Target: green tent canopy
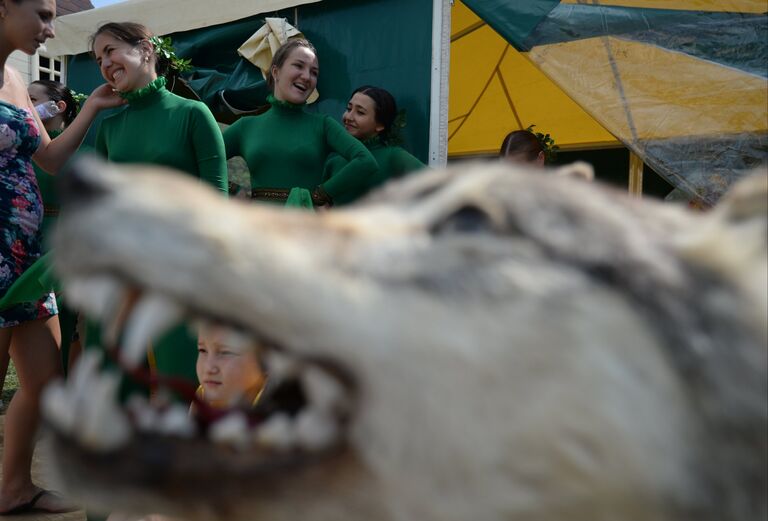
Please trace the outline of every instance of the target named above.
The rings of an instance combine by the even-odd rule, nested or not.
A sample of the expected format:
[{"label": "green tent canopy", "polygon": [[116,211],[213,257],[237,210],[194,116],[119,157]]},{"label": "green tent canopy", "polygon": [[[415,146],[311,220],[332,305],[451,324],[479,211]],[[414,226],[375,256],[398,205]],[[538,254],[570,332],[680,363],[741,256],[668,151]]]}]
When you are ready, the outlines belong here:
[{"label": "green tent canopy", "polygon": [[691,196],[713,204],[733,181],[768,160],[768,21],[765,0],[671,0],[662,3],[654,0],[611,0],[590,2],[541,0],[463,0],[467,6],[526,57],[593,118],[669,182]]}]

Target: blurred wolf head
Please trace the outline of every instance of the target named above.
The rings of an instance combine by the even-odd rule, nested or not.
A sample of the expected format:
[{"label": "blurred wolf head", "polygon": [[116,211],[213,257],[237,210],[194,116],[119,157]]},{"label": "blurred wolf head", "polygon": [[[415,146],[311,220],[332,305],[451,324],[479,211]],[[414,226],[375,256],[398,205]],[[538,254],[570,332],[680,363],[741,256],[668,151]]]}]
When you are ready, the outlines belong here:
[{"label": "blurred wolf head", "polygon": [[271,384],[258,417],[234,412],[207,426],[171,428],[170,412],[117,406],[105,376],[94,369],[81,369],[74,382],[49,391],[45,409],[60,443],[55,452],[69,490],[92,505],[108,509],[163,511],[200,519],[409,520],[713,520],[751,521],[766,516],[768,406],[766,176],[758,173],[741,184],[710,214],[695,214],[572,179],[501,165],[479,164],[422,173],[385,188],[352,209],[315,214],[230,202],[180,175],[155,168],[113,166],[84,160],[63,177],[65,207],[55,239],[57,269],[67,284],[68,296],[126,334],[121,353],[131,353],[182,315],[224,321],[256,338]]}]

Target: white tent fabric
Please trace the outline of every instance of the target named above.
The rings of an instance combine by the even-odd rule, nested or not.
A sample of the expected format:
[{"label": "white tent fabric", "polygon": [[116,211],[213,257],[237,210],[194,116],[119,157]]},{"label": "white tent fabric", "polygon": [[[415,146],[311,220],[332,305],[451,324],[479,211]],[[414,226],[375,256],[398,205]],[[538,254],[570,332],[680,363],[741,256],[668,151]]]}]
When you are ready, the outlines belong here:
[{"label": "white tent fabric", "polygon": [[56,20],[55,27],[56,37],[46,43],[47,53],[54,55],[73,55],[88,52],[88,39],[101,23],[130,21],[144,24],[157,34],[162,35],[217,25],[264,13],[272,13],[278,10],[321,1],[322,0],[244,0],[217,2],[213,3],[209,0],[128,0],[123,2],[60,17]]}]

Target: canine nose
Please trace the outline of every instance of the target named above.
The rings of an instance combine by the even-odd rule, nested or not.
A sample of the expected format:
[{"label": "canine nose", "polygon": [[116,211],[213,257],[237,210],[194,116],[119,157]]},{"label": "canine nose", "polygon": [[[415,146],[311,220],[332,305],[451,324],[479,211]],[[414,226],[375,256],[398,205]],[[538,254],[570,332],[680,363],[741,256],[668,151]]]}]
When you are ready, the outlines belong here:
[{"label": "canine nose", "polygon": [[95,154],[81,153],[67,163],[57,176],[57,189],[62,207],[80,204],[99,196],[103,195],[107,192],[102,175],[107,166],[106,162],[100,159]]}]

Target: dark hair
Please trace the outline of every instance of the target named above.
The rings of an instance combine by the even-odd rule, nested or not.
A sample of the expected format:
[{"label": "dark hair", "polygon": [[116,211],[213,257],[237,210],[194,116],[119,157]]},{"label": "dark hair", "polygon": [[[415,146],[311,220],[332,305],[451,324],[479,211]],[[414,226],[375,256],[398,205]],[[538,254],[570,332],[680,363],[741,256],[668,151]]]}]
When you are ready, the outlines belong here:
[{"label": "dark hair", "polygon": [[106,33],[119,40],[135,46],[145,40],[149,41],[156,59],[155,67],[156,73],[160,76],[164,76],[168,73],[170,66],[170,59],[163,55],[156,52],[155,47],[151,40],[155,35],[145,26],[141,24],[133,22],[109,22],[101,25],[89,39],[90,55],[95,58],[95,54],[94,47],[96,38],[100,35]]},{"label": "dark hair", "polygon": [[272,69],[275,67],[280,68],[287,59],[289,55],[295,48],[304,47],[310,50],[317,56],[317,52],[315,48],[308,40],[299,38],[289,40],[280,46],[273,56],[267,76],[266,81],[270,90],[274,90],[274,79],[272,75]]},{"label": "dark hair", "polygon": [[499,154],[502,157],[517,154],[523,154],[527,161],[535,161],[539,154],[544,151],[539,140],[535,134],[527,130],[517,130],[509,133],[503,140]]},{"label": "dark hair", "polygon": [[68,126],[76,117],[78,110],[78,104],[75,100],[72,93],[68,87],[57,81],[47,80],[42,79],[31,82],[30,85],[39,85],[43,87],[49,99],[56,102],[62,101],[66,103],[66,108],[62,114],[65,126]]},{"label": "dark hair", "polygon": [[392,128],[398,113],[396,102],[393,96],[386,90],[382,88],[368,85],[364,85],[353,91],[351,97],[358,93],[364,94],[373,100],[375,112],[374,116],[376,122],[385,127],[379,134],[384,142],[391,136]]}]

